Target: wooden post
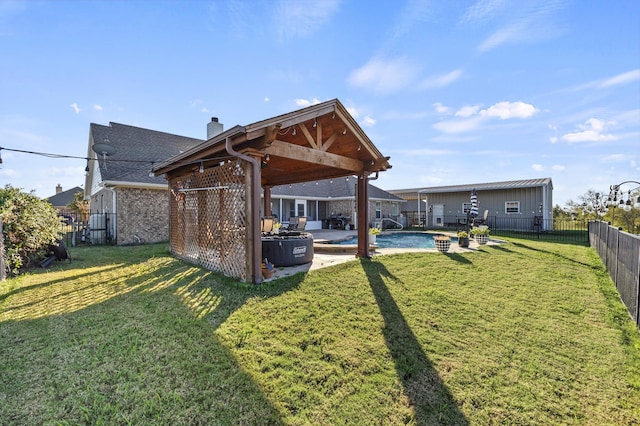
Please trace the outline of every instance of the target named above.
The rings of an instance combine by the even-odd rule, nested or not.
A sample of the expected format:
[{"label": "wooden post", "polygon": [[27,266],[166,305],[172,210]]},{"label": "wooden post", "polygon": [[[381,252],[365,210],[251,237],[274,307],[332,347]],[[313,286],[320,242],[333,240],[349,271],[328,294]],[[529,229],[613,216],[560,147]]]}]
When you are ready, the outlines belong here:
[{"label": "wooden post", "polygon": [[369,215],[368,202],[368,184],[367,175],[363,173],[357,177],[357,215],[358,233],[357,231],[358,239],[358,247],[356,257],[361,257],[370,258],[369,248],[368,219]]},{"label": "wooden post", "polygon": [[264,217],[272,217],[271,202],[271,187],[269,186],[265,186],[263,187],[264,193],[264,203],[263,207],[264,213]]}]

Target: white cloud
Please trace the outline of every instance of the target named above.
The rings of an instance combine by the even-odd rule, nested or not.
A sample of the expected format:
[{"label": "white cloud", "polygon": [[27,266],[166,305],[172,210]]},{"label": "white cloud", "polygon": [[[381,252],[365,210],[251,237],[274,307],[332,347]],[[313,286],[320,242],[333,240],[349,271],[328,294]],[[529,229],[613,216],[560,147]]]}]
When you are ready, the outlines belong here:
[{"label": "white cloud", "polygon": [[552,144],[553,144],[557,143],[558,139],[557,137],[550,137],[550,139],[549,139]]},{"label": "white cloud", "polygon": [[265,97],[264,100],[264,102],[270,102],[270,98],[269,97]]},{"label": "white cloud", "polygon": [[16,170],[12,169],[0,169],[0,175],[5,176],[10,178],[14,178],[20,176],[18,172]]},{"label": "white cloud", "polygon": [[202,107],[200,111],[204,113],[209,113],[210,111],[206,108]]},{"label": "white cloud", "polygon": [[618,85],[627,84],[635,81],[640,80],[640,69],[634,69],[636,70],[629,71],[610,78],[601,83],[599,87],[605,88]]},{"label": "white cloud", "polygon": [[539,164],[532,164],[531,167],[534,171],[542,171],[544,170],[544,166]]},{"label": "white cloud", "polygon": [[[292,37],[302,37],[310,35],[327,23],[330,19],[339,9],[340,0],[318,0],[314,1],[304,0],[290,0],[277,3],[279,7],[274,8],[273,18],[277,25],[277,30],[280,36],[281,41],[285,41]],[[253,1],[248,4],[253,6]]]},{"label": "white cloud", "polygon": [[366,127],[372,127],[376,124],[376,120],[369,116],[365,116],[362,122],[362,125]]},{"label": "white cloud", "polygon": [[591,118],[586,121],[584,125],[579,125],[578,127],[579,131],[568,133],[562,136],[562,139],[570,143],[583,142],[596,142],[617,140],[616,136],[612,134],[606,134],[602,132],[605,130],[605,122],[595,118]]},{"label": "white cloud", "polygon": [[462,118],[459,120],[450,120],[437,123],[432,127],[444,133],[457,133],[468,132],[476,129],[485,121],[495,117],[504,120],[512,118],[527,118],[532,116],[538,111],[533,105],[520,102],[505,102],[496,103],[487,109],[481,110],[479,106],[465,106],[456,111],[455,116]]},{"label": "white cloud", "polygon": [[478,21],[482,21],[491,16],[496,12],[504,2],[504,0],[480,0],[468,8],[465,14],[462,19],[463,22]]},{"label": "white cloud", "polygon": [[357,119],[359,116],[359,111],[354,107],[345,107],[346,109],[353,118]]},{"label": "white cloud", "polygon": [[477,114],[480,108],[479,106],[465,106],[455,112],[455,116],[464,118],[472,116]]},{"label": "white cloud", "polygon": [[99,111],[103,111],[103,107],[102,106],[98,104],[94,104],[93,107],[94,110]]},{"label": "white cloud", "polygon": [[522,102],[500,102],[493,105],[486,110],[481,111],[481,114],[492,117],[498,117],[502,120],[512,118],[527,118],[533,116],[538,110],[533,105]]},{"label": "white cloud", "polygon": [[462,76],[463,72],[461,69],[456,69],[446,74],[437,76],[430,77],[422,81],[419,86],[420,89],[432,89],[445,87],[459,79]]},{"label": "white cloud", "polygon": [[294,101],[297,106],[304,107],[319,104],[321,101],[316,98],[306,99],[299,98],[294,100]]},{"label": "white cloud", "polygon": [[557,171],[563,171],[565,170],[565,166],[561,165],[553,165],[552,168],[552,170]]},{"label": "white cloud", "polygon": [[70,106],[74,111],[77,115],[78,114],[81,112],[81,109],[79,108],[77,103],[74,103],[70,104]]},{"label": "white cloud", "polygon": [[[565,7],[567,2],[559,0],[543,0],[530,2],[523,1],[511,2],[490,1],[477,3],[474,8],[470,8],[467,13],[468,20],[474,19],[480,21],[485,17],[495,19],[501,27],[480,43],[476,50],[480,53],[484,53],[506,44],[535,43],[552,39],[563,33],[564,29],[554,21],[556,13]],[[500,7],[504,4],[505,8]]]},{"label": "white cloud", "polygon": [[627,156],[623,154],[612,154],[602,158],[602,162],[610,163],[615,162],[624,162],[627,160]]},{"label": "white cloud", "polygon": [[387,94],[399,91],[413,82],[418,71],[418,67],[406,58],[404,57],[389,60],[385,60],[375,57],[361,67],[351,72],[348,81],[352,86],[371,90],[378,93]]},{"label": "white cloud", "polygon": [[433,104],[433,105],[438,113],[446,113],[446,114],[450,113],[451,109],[438,102],[438,103]]}]

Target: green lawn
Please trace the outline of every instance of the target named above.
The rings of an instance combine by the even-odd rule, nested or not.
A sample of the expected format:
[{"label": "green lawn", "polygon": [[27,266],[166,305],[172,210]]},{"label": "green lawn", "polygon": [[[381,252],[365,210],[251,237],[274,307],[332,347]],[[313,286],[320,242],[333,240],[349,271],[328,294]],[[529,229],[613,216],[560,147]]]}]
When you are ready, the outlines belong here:
[{"label": "green lawn", "polygon": [[595,252],[585,246],[512,239],[508,243],[463,254],[415,253],[360,260],[275,281],[256,288],[179,261],[168,255],[166,245],[78,248],[71,251],[75,260],[0,283],[0,424],[312,424],[317,425],[426,424],[640,424],[640,338]]}]

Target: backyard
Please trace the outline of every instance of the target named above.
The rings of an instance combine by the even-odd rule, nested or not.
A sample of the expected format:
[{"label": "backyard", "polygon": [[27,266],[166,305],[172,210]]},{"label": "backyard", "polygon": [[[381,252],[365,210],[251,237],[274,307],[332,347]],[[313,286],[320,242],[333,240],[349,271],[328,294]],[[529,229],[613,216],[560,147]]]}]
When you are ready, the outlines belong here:
[{"label": "backyard", "polygon": [[598,424],[640,424],[640,337],[595,251],[583,245],[508,238],[506,244],[483,247],[467,254],[413,253],[358,260],[254,286],[184,263],[170,256],[166,244],[125,247],[72,248],[73,262],[58,262],[52,267],[0,282],[0,419],[2,424],[365,424]]}]

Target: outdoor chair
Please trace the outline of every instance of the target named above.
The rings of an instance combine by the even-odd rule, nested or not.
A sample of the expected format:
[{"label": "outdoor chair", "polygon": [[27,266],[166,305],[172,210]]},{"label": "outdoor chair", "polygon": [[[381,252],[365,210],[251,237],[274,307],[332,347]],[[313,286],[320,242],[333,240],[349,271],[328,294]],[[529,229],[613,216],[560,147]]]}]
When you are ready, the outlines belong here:
[{"label": "outdoor chair", "polygon": [[262,234],[268,234],[272,231],[273,227],[273,222],[274,222],[273,218],[262,218],[262,222],[261,229]]},{"label": "outdoor chair", "polygon": [[288,231],[293,231],[297,230],[299,221],[299,217],[295,216],[289,218],[289,224],[287,228]]},{"label": "outdoor chair", "polygon": [[473,221],[473,226],[487,225],[487,220],[489,211],[488,209],[484,211],[483,217],[474,218]]},{"label": "outdoor chair", "polygon": [[306,226],[307,218],[308,217],[299,217],[298,219],[298,223],[296,229],[296,230],[300,231],[304,231]]}]

